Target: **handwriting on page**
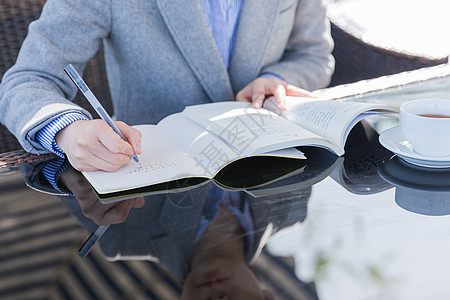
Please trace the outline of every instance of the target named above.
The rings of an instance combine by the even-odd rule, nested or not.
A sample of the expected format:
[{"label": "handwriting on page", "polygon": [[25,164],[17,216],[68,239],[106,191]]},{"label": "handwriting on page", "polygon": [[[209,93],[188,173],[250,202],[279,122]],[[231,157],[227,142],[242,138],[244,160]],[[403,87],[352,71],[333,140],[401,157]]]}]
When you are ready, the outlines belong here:
[{"label": "handwriting on page", "polygon": [[170,161],[166,162],[159,162],[145,163],[141,163],[141,166],[137,166],[133,169],[125,171],[124,175],[132,174],[136,174],[143,173],[141,174],[148,173],[158,171],[165,169],[172,168],[182,164],[182,162],[180,161]]}]

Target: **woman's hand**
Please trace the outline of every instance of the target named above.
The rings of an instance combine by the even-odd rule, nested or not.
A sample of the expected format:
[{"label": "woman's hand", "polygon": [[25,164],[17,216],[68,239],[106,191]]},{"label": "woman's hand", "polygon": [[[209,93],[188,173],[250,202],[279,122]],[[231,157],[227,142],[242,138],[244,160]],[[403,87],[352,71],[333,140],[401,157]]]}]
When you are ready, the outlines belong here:
[{"label": "woman's hand", "polygon": [[81,120],[72,123],[58,132],[55,137],[56,143],[65,153],[69,161],[74,168],[80,171],[91,171],[102,170],[112,172],[116,171],[122,166],[130,160],[130,155],[137,154],[141,154],[141,133],[135,129],[122,122],[114,122],[128,142],[124,141],[105,121],[96,119],[87,121]]},{"label": "woman's hand", "polygon": [[267,96],[274,96],[277,103],[279,109],[283,110],[286,108],[285,103],[285,97],[287,96],[310,97],[314,97],[310,92],[289,84],[282,80],[270,77],[259,77],[254,80],[239,92],[237,93],[236,98],[237,101],[242,101],[251,102],[254,108],[258,108],[262,107],[263,102]]}]

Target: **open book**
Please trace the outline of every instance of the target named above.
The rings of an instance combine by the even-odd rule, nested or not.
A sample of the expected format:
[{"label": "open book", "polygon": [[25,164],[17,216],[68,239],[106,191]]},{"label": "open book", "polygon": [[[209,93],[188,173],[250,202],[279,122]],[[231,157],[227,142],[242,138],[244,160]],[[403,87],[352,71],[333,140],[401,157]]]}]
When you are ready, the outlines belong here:
[{"label": "open book", "polygon": [[278,110],[274,99],[267,99],[263,109],[253,109],[249,103],[232,101],[219,102],[186,107],[183,112],[168,116],[155,125],[142,125],[135,127],[142,132],[143,154],[139,156],[141,166],[132,160],[117,172],[111,173],[99,171],[83,173],[99,196],[100,200],[109,201],[122,199],[127,195],[143,195],[157,191],[188,188],[212,179],[225,188],[244,188],[255,187],[278,179],[284,175],[277,172],[241,186],[233,179],[245,176],[244,171],[252,171],[257,178],[262,169],[279,169],[285,174],[297,170],[305,165],[305,155],[294,147],[303,146],[316,146],[325,148],[339,156],[344,153],[345,140],[351,128],[360,120],[368,115],[384,113],[398,113],[399,108],[387,105],[288,97],[286,111]]}]

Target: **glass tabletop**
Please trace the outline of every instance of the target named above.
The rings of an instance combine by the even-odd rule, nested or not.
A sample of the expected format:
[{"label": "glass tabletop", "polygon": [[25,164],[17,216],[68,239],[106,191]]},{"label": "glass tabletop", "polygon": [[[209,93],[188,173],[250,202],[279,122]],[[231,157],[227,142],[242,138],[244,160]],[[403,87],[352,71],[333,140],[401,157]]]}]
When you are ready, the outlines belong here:
[{"label": "glass tabletop", "polygon": [[[253,189],[225,190],[212,181],[180,192],[160,193],[146,196],[144,202],[131,209],[120,202],[102,205],[83,176],[69,166],[60,177],[66,190],[58,191],[50,185],[43,174],[44,168],[60,159],[48,156],[30,160],[19,160],[14,164],[0,164],[0,299],[345,299],[445,299],[450,292],[447,282],[450,277],[450,186],[450,168],[430,169],[410,165],[383,147],[379,141],[379,133],[398,124],[395,119],[372,118],[358,123],[348,136],[344,156],[338,157],[326,150],[314,147],[301,147],[307,158],[305,166],[275,182]],[[419,98],[437,98],[450,99],[450,68],[445,65],[317,91],[320,96],[355,101],[396,104]],[[110,214],[116,217],[85,258],[78,257],[78,249],[99,224],[107,224]],[[63,195],[68,190],[73,195]]]}]

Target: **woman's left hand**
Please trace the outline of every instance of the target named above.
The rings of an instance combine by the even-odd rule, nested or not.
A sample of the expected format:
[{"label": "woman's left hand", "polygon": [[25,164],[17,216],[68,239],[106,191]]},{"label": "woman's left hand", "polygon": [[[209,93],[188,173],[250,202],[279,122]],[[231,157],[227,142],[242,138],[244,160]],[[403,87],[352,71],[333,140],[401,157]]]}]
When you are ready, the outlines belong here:
[{"label": "woman's left hand", "polygon": [[277,103],[279,109],[283,110],[286,108],[285,101],[285,96],[310,97],[314,97],[312,93],[295,86],[291,85],[284,81],[276,78],[268,77],[259,77],[254,80],[236,94],[236,101],[251,102],[254,108],[258,108],[262,107],[263,102],[267,96],[274,96]]}]

